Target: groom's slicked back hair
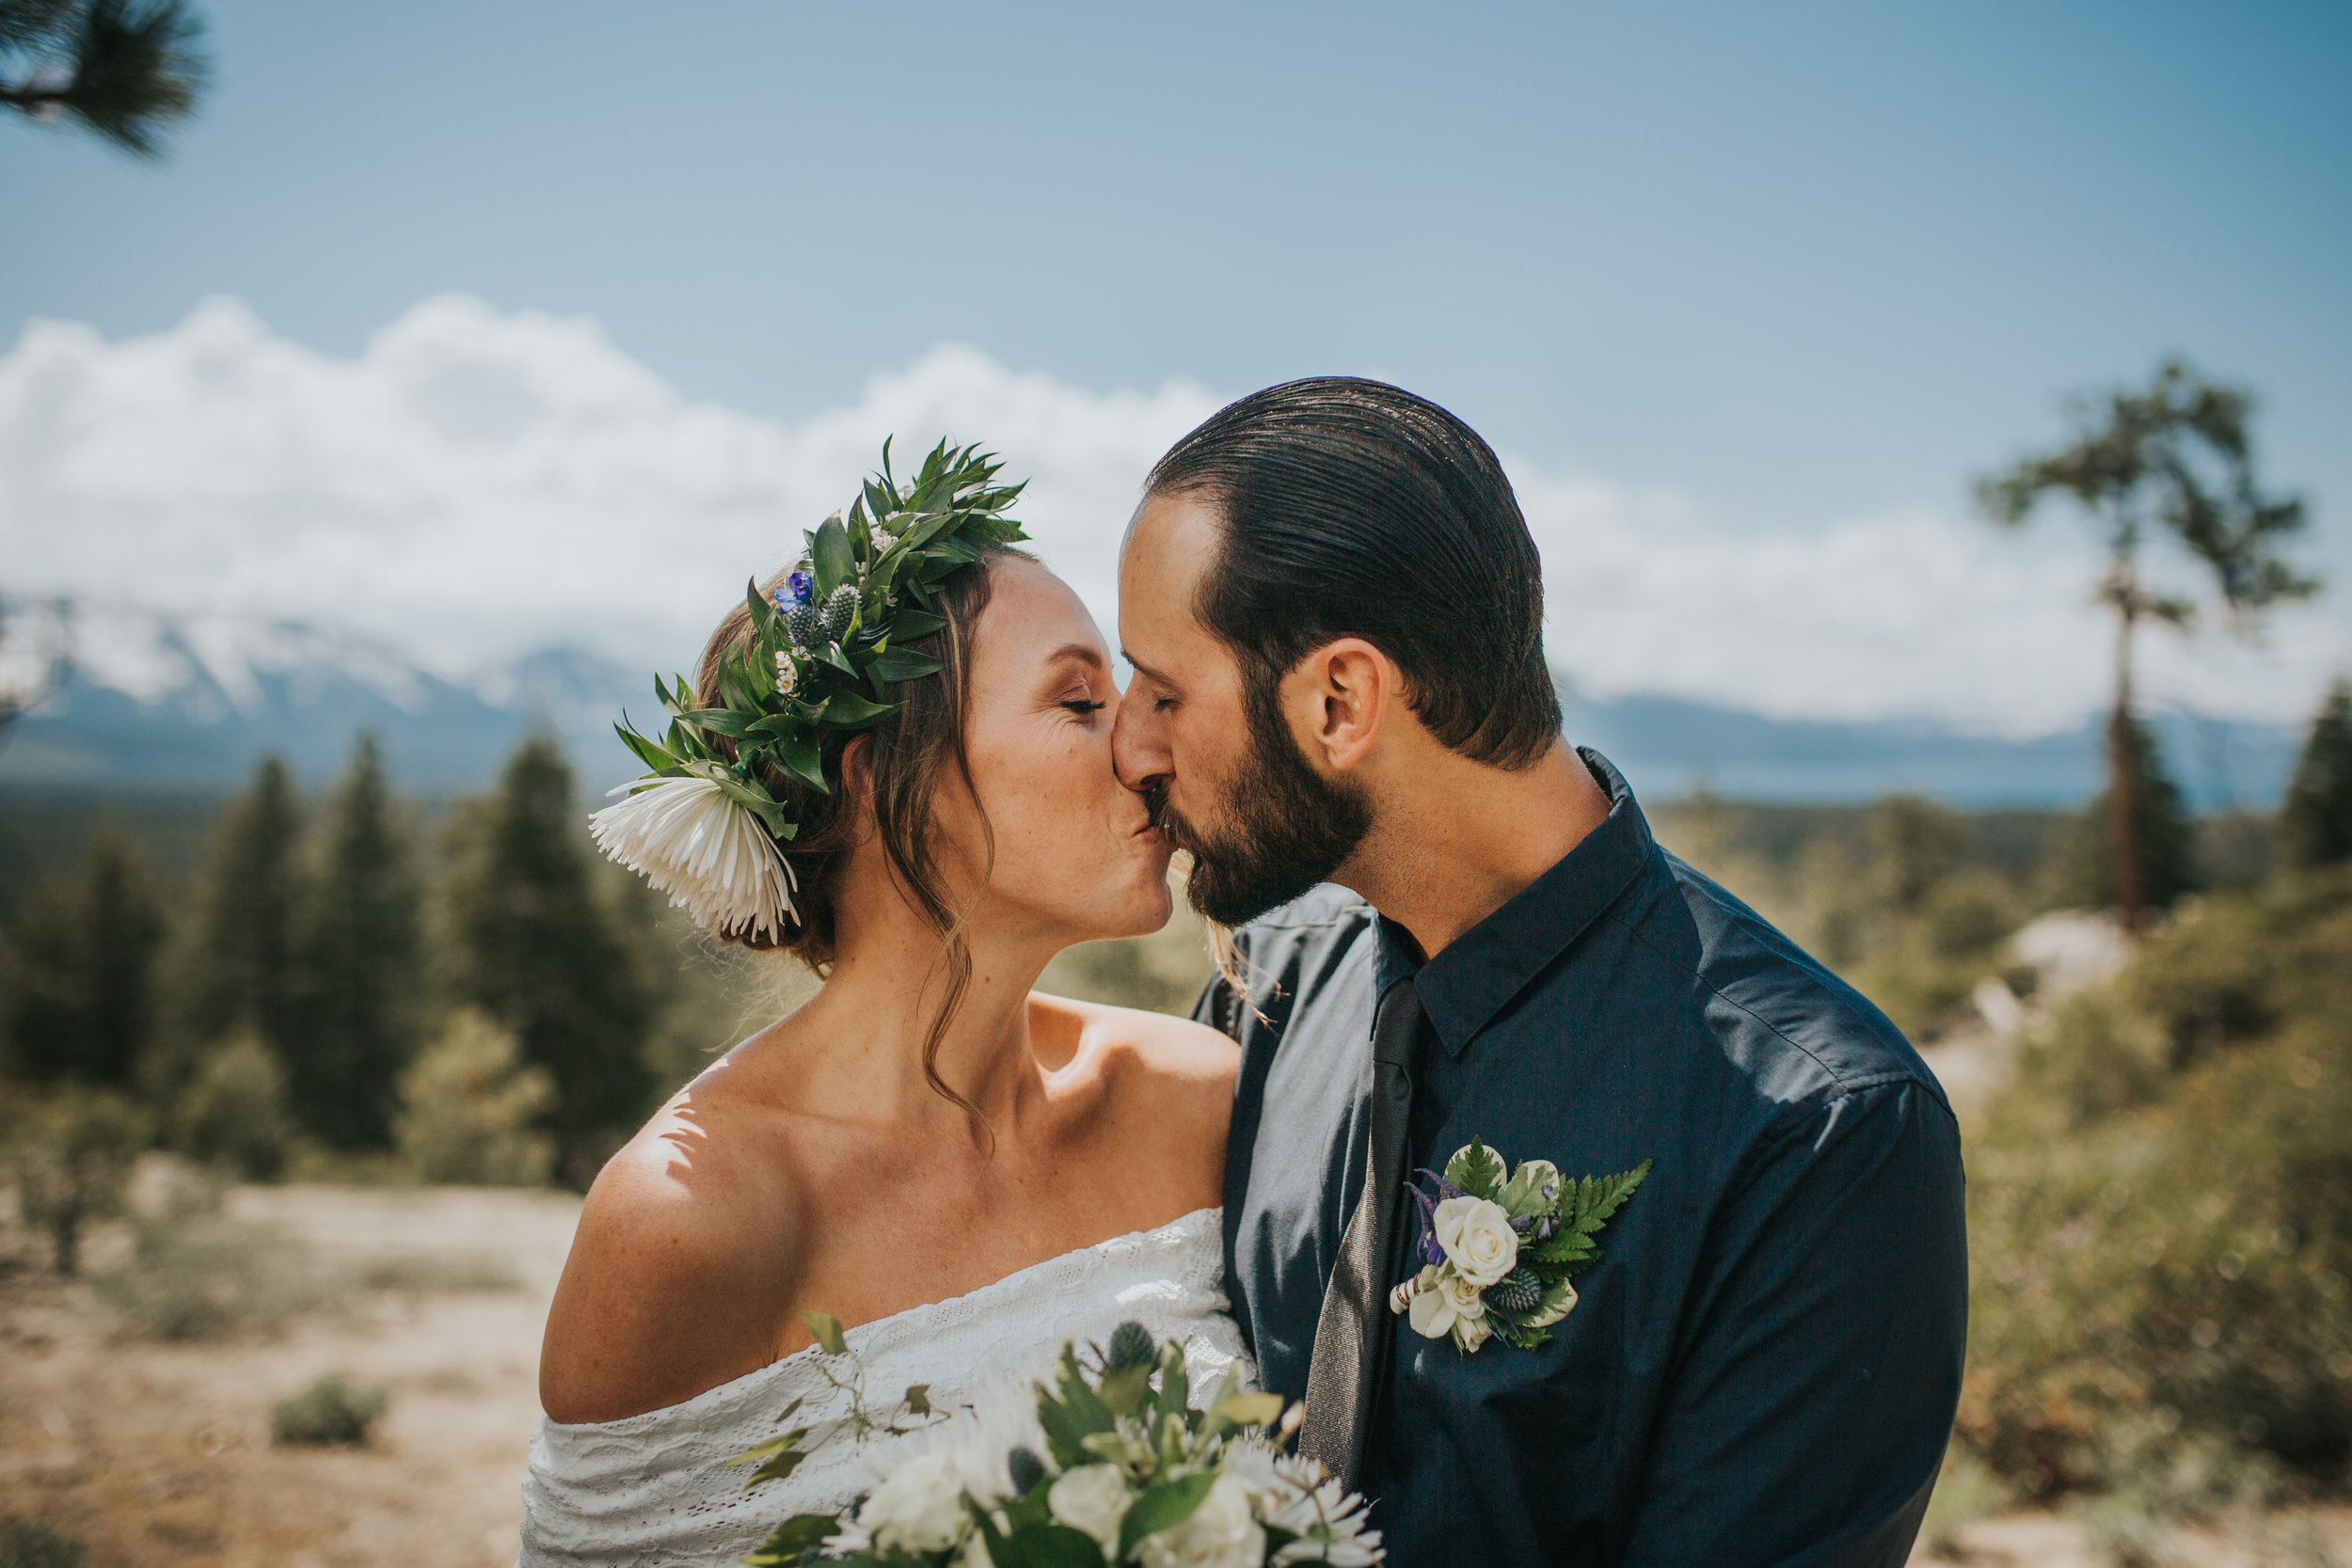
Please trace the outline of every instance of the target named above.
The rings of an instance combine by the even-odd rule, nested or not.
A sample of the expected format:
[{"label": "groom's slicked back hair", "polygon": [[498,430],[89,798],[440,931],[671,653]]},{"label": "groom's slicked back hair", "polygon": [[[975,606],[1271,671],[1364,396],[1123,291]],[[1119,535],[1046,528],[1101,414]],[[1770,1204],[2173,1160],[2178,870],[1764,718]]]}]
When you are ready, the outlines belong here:
[{"label": "groom's slicked back hair", "polygon": [[1220,514],[1223,545],[1200,583],[1195,612],[1240,661],[1251,707],[1270,718],[1276,685],[1307,653],[1340,637],[1360,637],[1383,650],[1403,671],[1409,706],[1439,742],[1469,758],[1511,769],[1543,756],[1562,728],[1557,695],[1543,657],[1540,561],[1512,490],[1491,449],[1461,420],[1434,404],[1379,381],[1327,376],[1278,385],[1230,404],[1179,441],[1152,470],[1146,494],[1195,496]]}]

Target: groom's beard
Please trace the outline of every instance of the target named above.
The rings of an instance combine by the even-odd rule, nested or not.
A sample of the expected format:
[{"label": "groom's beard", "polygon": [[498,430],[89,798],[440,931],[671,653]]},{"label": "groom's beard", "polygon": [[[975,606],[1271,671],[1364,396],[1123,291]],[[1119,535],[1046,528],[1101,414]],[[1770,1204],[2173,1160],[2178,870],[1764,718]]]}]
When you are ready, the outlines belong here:
[{"label": "groom's beard", "polygon": [[1273,717],[1251,712],[1249,745],[1230,784],[1227,824],[1212,831],[1180,815],[1168,803],[1165,785],[1153,785],[1145,796],[1154,820],[1194,860],[1187,884],[1187,901],[1204,919],[1235,927],[1326,881],[1359,844],[1371,826],[1371,809],[1359,791],[1326,779],[1314,771]]}]

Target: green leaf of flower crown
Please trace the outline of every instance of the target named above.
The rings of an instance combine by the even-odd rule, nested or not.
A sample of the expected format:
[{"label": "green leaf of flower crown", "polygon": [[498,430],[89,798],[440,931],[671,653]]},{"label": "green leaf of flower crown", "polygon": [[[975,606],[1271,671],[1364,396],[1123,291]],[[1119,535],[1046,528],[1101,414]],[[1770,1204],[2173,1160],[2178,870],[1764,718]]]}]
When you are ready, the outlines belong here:
[{"label": "green leaf of flower crown", "polygon": [[702,707],[685,677],[654,679],[667,728],[656,740],[625,721],[615,731],[649,771],[633,788],[688,775],[708,779],[748,810],[781,842],[792,839],[799,828],[762,779],[779,775],[825,793],[824,739],[867,729],[897,710],[889,688],[941,673],[944,662],[907,645],[946,627],[930,596],[936,587],[993,546],[1027,537],[1008,511],[1025,487],[993,483],[1002,464],[973,447],[935,446],[904,487],[893,472],[885,440],[881,473],[867,480],[846,515],[836,514],[805,535],[807,550],[799,569],[807,596],[780,606],[748,584],[749,639],[717,670],[717,705]]}]

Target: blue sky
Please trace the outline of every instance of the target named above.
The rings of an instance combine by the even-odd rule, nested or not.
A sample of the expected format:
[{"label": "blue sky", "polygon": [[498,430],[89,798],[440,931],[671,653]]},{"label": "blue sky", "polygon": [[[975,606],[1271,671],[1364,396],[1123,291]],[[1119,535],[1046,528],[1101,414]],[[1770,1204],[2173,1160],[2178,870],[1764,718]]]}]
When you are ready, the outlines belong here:
[{"label": "blue sky", "polygon": [[210,293],[234,294],[286,338],[343,356],[423,297],[462,291],[501,309],[585,315],[686,396],[783,420],[808,420],[943,341],[970,342],[1009,368],[1105,392],[1188,377],[1220,395],[1317,371],[1378,373],[1447,403],[1506,450],[1559,471],[1668,492],[1717,530],[1803,533],[1911,506],[1964,517],[1969,476],[2059,432],[2062,393],[2143,374],[2168,351],[2259,388],[2266,469],[2314,502],[2318,536],[2304,556],[2338,581],[2323,617],[2342,626],[2352,583],[2352,8],[2316,5],[1018,7],[201,2],[217,67],[203,113],[163,166],[138,166],[82,138],[0,121],[0,342],[35,315],[88,323],[108,338],[165,330]]}]

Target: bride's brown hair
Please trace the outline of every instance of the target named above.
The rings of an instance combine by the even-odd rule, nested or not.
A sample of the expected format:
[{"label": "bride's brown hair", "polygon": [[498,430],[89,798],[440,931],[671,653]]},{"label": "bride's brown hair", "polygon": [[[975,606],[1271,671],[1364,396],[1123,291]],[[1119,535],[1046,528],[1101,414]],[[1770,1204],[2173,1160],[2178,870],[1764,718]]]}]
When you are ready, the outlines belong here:
[{"label": "bride's brown hair", "polygon": [[[930,1086],[978,1121],[978,1109],[940,1077],[935,1063],[945,1034],[971,982],[972,963],[963,927],[971,908],[955,908],[936,860],[934,798],[944,784],[972,789],[966,746],[972,632],[991,599],[991,572],[1003,559],[1035,560],[1026,551],[994,544],[979,546],[980,559],[933,589],[931,607],[947,624],[906,645],[943,663],[943,671],[885,689],[895,712],[851,736],[827,731],[821,755],[826,793],[763,761],[756,765],[760,782],[801,830],[783,848],[797,878],[796,916],[775,939],[739,929],[712,934],[756,951],[787,951],[821,977],[829,975],[836,954],[838,890],[854,848],[869,830],[883,849],[895,883],[907,902],[940,939],[945,990],[926,1032],[921,1061]],[[723,705],[719,671],[753,640],[749,610],[739,602],[714,631],[700,658],[695,684],[696,702],[707,708]],[[844,758],[862,747],[871,802],[844,785]],[[981,835],[982,884],[993,863],[993,832],[975,798]],[[786,584],[780,572],[759,590],[770,599]],[[714,735],[713,749],[732,756],[733,743]]]}]

